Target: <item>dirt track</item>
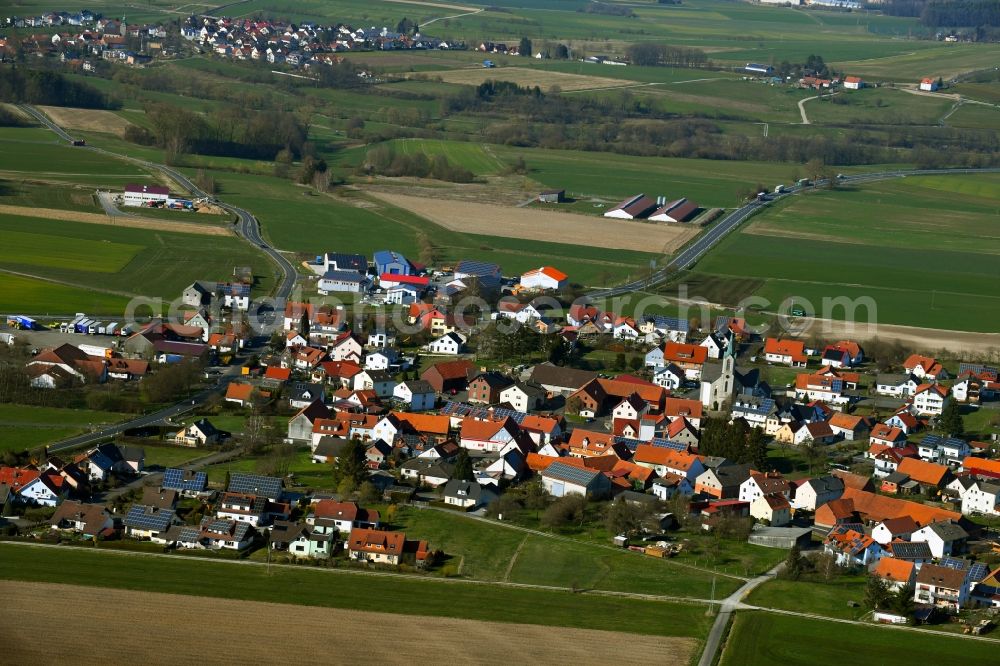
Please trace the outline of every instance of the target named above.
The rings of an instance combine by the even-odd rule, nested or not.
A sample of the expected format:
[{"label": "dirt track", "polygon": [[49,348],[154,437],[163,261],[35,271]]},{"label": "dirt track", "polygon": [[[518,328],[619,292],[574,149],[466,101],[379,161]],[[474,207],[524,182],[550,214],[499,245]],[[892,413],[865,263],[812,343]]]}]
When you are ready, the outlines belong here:
[{"label": "dirt track", "polygon": [[123,216],[112,218],[102,214],[56,209],[37,208],[0,204],[0,212],[13,215],[69,221],[82,223],[146,229],[160,231],[217,236],[231,236],[231,232],[227,227],[143,217]]},{"label": "dirt track", "polygon": [[602,664],[620,660],[623,654],[636,663],[688,663],[698,643],[693,639],[635,635],[626,633],[412,616],[53,584],[0,581],[0,652],[5,663],[22,665],[62,663],[103,665],[124,663],[161,664],[191,663],[274,664],[292,660],[313,663],[447,664],[544,663]]},{"label": "dirt track", "polygon": [[372,195],[389,203],[424,217],[449,229],[465,233],[507,237],[568,244],[659,253],[669,253],[675,251],[700,231],[697,227],[616,220],[562,212],[410,196],[372,191]]}]

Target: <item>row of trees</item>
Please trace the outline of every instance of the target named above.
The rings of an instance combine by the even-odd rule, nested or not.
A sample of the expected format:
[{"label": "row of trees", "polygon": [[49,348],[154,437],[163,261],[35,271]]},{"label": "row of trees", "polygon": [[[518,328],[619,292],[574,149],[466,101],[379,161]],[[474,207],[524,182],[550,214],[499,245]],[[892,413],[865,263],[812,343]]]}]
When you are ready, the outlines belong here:
[{"label": "row of trees", "polygon": [[100,109],[120,108],[120,102],[88,85],[72,81],[56,72],[41,70],[34,70],[12,64],[4,67],[0,71],[0,100],[7,102]]},{"label": "row of trees", "polygon": [[286,151],[295,158],[313,152],[307,141],[309,126],[308,115],[274,109],[263,111],[255,111],[237,106],[224,106],[204,115],[186,109],[163,103],[146,105],[146,116],[152,128],[129,128],[124,138],[143,145],[156,145],[165,149],[168,160],[176,163],[180,155],[192,152],[211,155],[221,155],[257,159],[273,159],[282,151]]},{"label": "row of trees", "polygon": [[395,177],[404,176],[427,178],[460,183],[467,183],[474,181],[474,174],[467,169],[453,163],[444,155],[440,154],[429,157],[423,152],[411,154],[397,153],[392,145],[384,144],[367,151],[365,162],[361,166],[361,172],[368,174],[377,174]]},{"label": "row of trees", "polygon": [[987,26],[1000,26],[1000,0],[929,0],[924,7],[920,15],[921,24],[930,27]]},{"label": "row of trees", "polygon": [[698,48],[672,46],[647,42],[642,42],[628,45],[624,54],[633,65],[644,66],[707,67],[710,63],[707,54]]}]

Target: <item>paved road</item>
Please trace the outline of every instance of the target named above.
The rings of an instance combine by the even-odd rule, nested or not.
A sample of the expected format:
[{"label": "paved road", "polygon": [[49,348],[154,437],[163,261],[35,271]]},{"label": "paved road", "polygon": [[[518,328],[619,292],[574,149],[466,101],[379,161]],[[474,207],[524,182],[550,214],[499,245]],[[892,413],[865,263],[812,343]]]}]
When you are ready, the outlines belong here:
[{"label": "paved road", "polygon": [[150,426],[192,411],[205,402],[213,395],[225,389],[229,383],[238,377],[239,368],[233,367],[229,369],[230,374],[223,375],[217,383],[180,402],[152,413],[146,414],[131,420],[109,426],[55,443],[48,447],[49,453],[56,453],[62,451],[86,446],[97,443],[129,430]]},{"label": "paved road", "polygon": [[[295,267],[276,249],[266,242],[261,236],[259,222],[249,211],[216,199],[210,194],[200,188],[181,172],[171,167],[135,158],[92,146],[81,146],[79,150],[88,150],[127,160],[146,168],[156,170],[166,175],[191,193],[193,197],[211,199],[219,206],[238,216],[238,234],[248,242],[253,244],[266,253],[278,267],[282,274],[282,278],[275,292],[275,296],[280,309],[293,290],[297,275]],[[64,140],[71,143],[74,138],[32,105],[22,104],[18,107],[33,117]]]},{"label": "paved road", "polygon": [[706,640],[706,644],[697,666],[712,666],[720,647],[732,614],[736,610],[743,607],[742,600],[758,586],[773,579],[781,570],[784,566],[784,561],[762,575],[748,581],[731,595],[722,600],[720,610]]},{"label": "paved road", "polygon": [[[593,298],[608,298],[646,289],[664,283],[679,271],[691,268],[703,256],[728,234],[756,213],[775,201],[795,194],[820,188],[828,184],[824,179],[811,186],[788,186],[784,192],[767,194],[764,200],[753,200],[734,210],[720,220],[713,223],[707,232],[695,238],[693,242],[666,265],[645,278],[610,288],[591,292],[589,296]],[[946,169],[902,170],[852,175],[837,179],[837,183],[843,185],[867,183],[910,176],[1000,173],[1000,168],[956,168]]]}]

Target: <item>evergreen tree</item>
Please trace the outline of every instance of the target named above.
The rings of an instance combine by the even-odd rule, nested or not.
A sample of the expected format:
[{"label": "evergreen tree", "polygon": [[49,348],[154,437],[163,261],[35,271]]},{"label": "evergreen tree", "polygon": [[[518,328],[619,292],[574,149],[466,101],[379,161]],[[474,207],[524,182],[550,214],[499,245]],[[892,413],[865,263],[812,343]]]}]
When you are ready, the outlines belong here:
[{"label": "evergreen tree", "polygon": [[475,479],[472,461],[467,450],[463,448],[459,450],[456,458],[454,471],[452,477],[453,479],[471,481]]},{"label": "evergreen tree", "polygon": [[870,574],[867,579],[864,597],[864,605],[868,608],[874,610],[887,607],[891,600],[893,595],[888,586],[881,578]]},{"label": "evergreen tree", "polygon": [[520,40],[518,50],[520,56],[525,57],[532,57],[532,41],[526,37],[522,37]]},{"label": "evergreen tree", "polygon": [[964,425],[963,420],[958,403],[953,399],[949,399],[946,404],[939,419],[939,428],[950,436],[960,436],[964,431]]},{"label": "evergreen tree", "polygon": [[365,461],[365,447],[361,442],[355,439],[350,439],[343,447],[333,467],[333,481],[338,488],[345,483],[345,489],[349,483],[351,492],[368,478],[368,471]]}]

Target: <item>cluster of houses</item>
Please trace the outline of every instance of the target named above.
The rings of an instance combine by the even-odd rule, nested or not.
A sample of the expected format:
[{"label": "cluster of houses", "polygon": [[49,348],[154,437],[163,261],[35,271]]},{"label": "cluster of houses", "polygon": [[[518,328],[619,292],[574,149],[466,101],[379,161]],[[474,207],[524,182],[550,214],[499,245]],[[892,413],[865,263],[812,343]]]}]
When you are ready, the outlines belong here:
[{"label": "cluster of houses", "polygon": [[54,507],[70,499],[87,499],[96,484],[104,483],[112,478],[133,479],[144,470],[145,454],[143,448],[110,443],[105,443],[67,459],[57,456],[46,456],[43,462],[37,465],[20,467],[0,466],[0,507],[5,507],[7,503],[50,507]]},{"label": "cluster of houses", "polygon": [[[165,53],[166,28],[161,24],[129,24],[123,19],[105,18],[87,9],[76,12],[58,11],[30,17],[7,16],[4,21],[6,25],[15,28],[61,28],[56,31],[23,36],[18,42],[25,53],[39,56],[58,55],[65,62],[81,65],[85,71],[94,71],[94,62],[87,58],[94,58],[140,66],[150,62],[152,53]],[[126,43],[130,40],[141,43],[139,51],[131,50]],[[0,50],[9,50],[13,46],[0,38]]]},{"label": "cluster of houses", "polygon": [[[430,562],[432,554],[426,541],[407,539],[405,533],[387,530],[377,511],[363,508],[353,502],[341,501],[319,494],[306,498],[288,492],[279,478],[247,473],[232,473],[222,491],[210,491],[206,473],[170,468],[164,474],[160,485],[143,487],[141,496],[120,515],[112,512],[106,505],[64,498],[49,521],[51,530],[78,535],[83,538],[126,538],[148,541],[173,549],[244,551],[254,546],[265,546],[296,559],[328,559],[342,552],[350,560],[375,564],[423,566]],[[185,508],[180,504],[187,498],[195,500]],[[298,520],[292,520],[293,511],[302,514]],[[202,511],[191,511],[194,506],[202,507]],[[295,509],[304,504],[301,513]]]},{"label": "cluster of houses", "polygon": [[185,39],[209,49],[218,56],[247,61],[263,61],[307,69],[318,64],[331,65],[341,61],[338,53],[375,50],[435,49],[464,50],[467,46],[462,42],[448,41],[419,33],[409,34],[397,32],[385,27],[356,28],[343,24],[321,26],[312,22],[294,24],[262,18],[233,18],[191,17],[181,26],[181,35]]},{"label": "cluster of houses", "polygon": [[693,201],[685,197],[673,200],[662,196],[653,198],[640,193],[628,198],[607,210],[603,215],[608,218],[630,220],[638,220],[642,219],[654,222],[686,222],[695,218],[702,209]]}]

